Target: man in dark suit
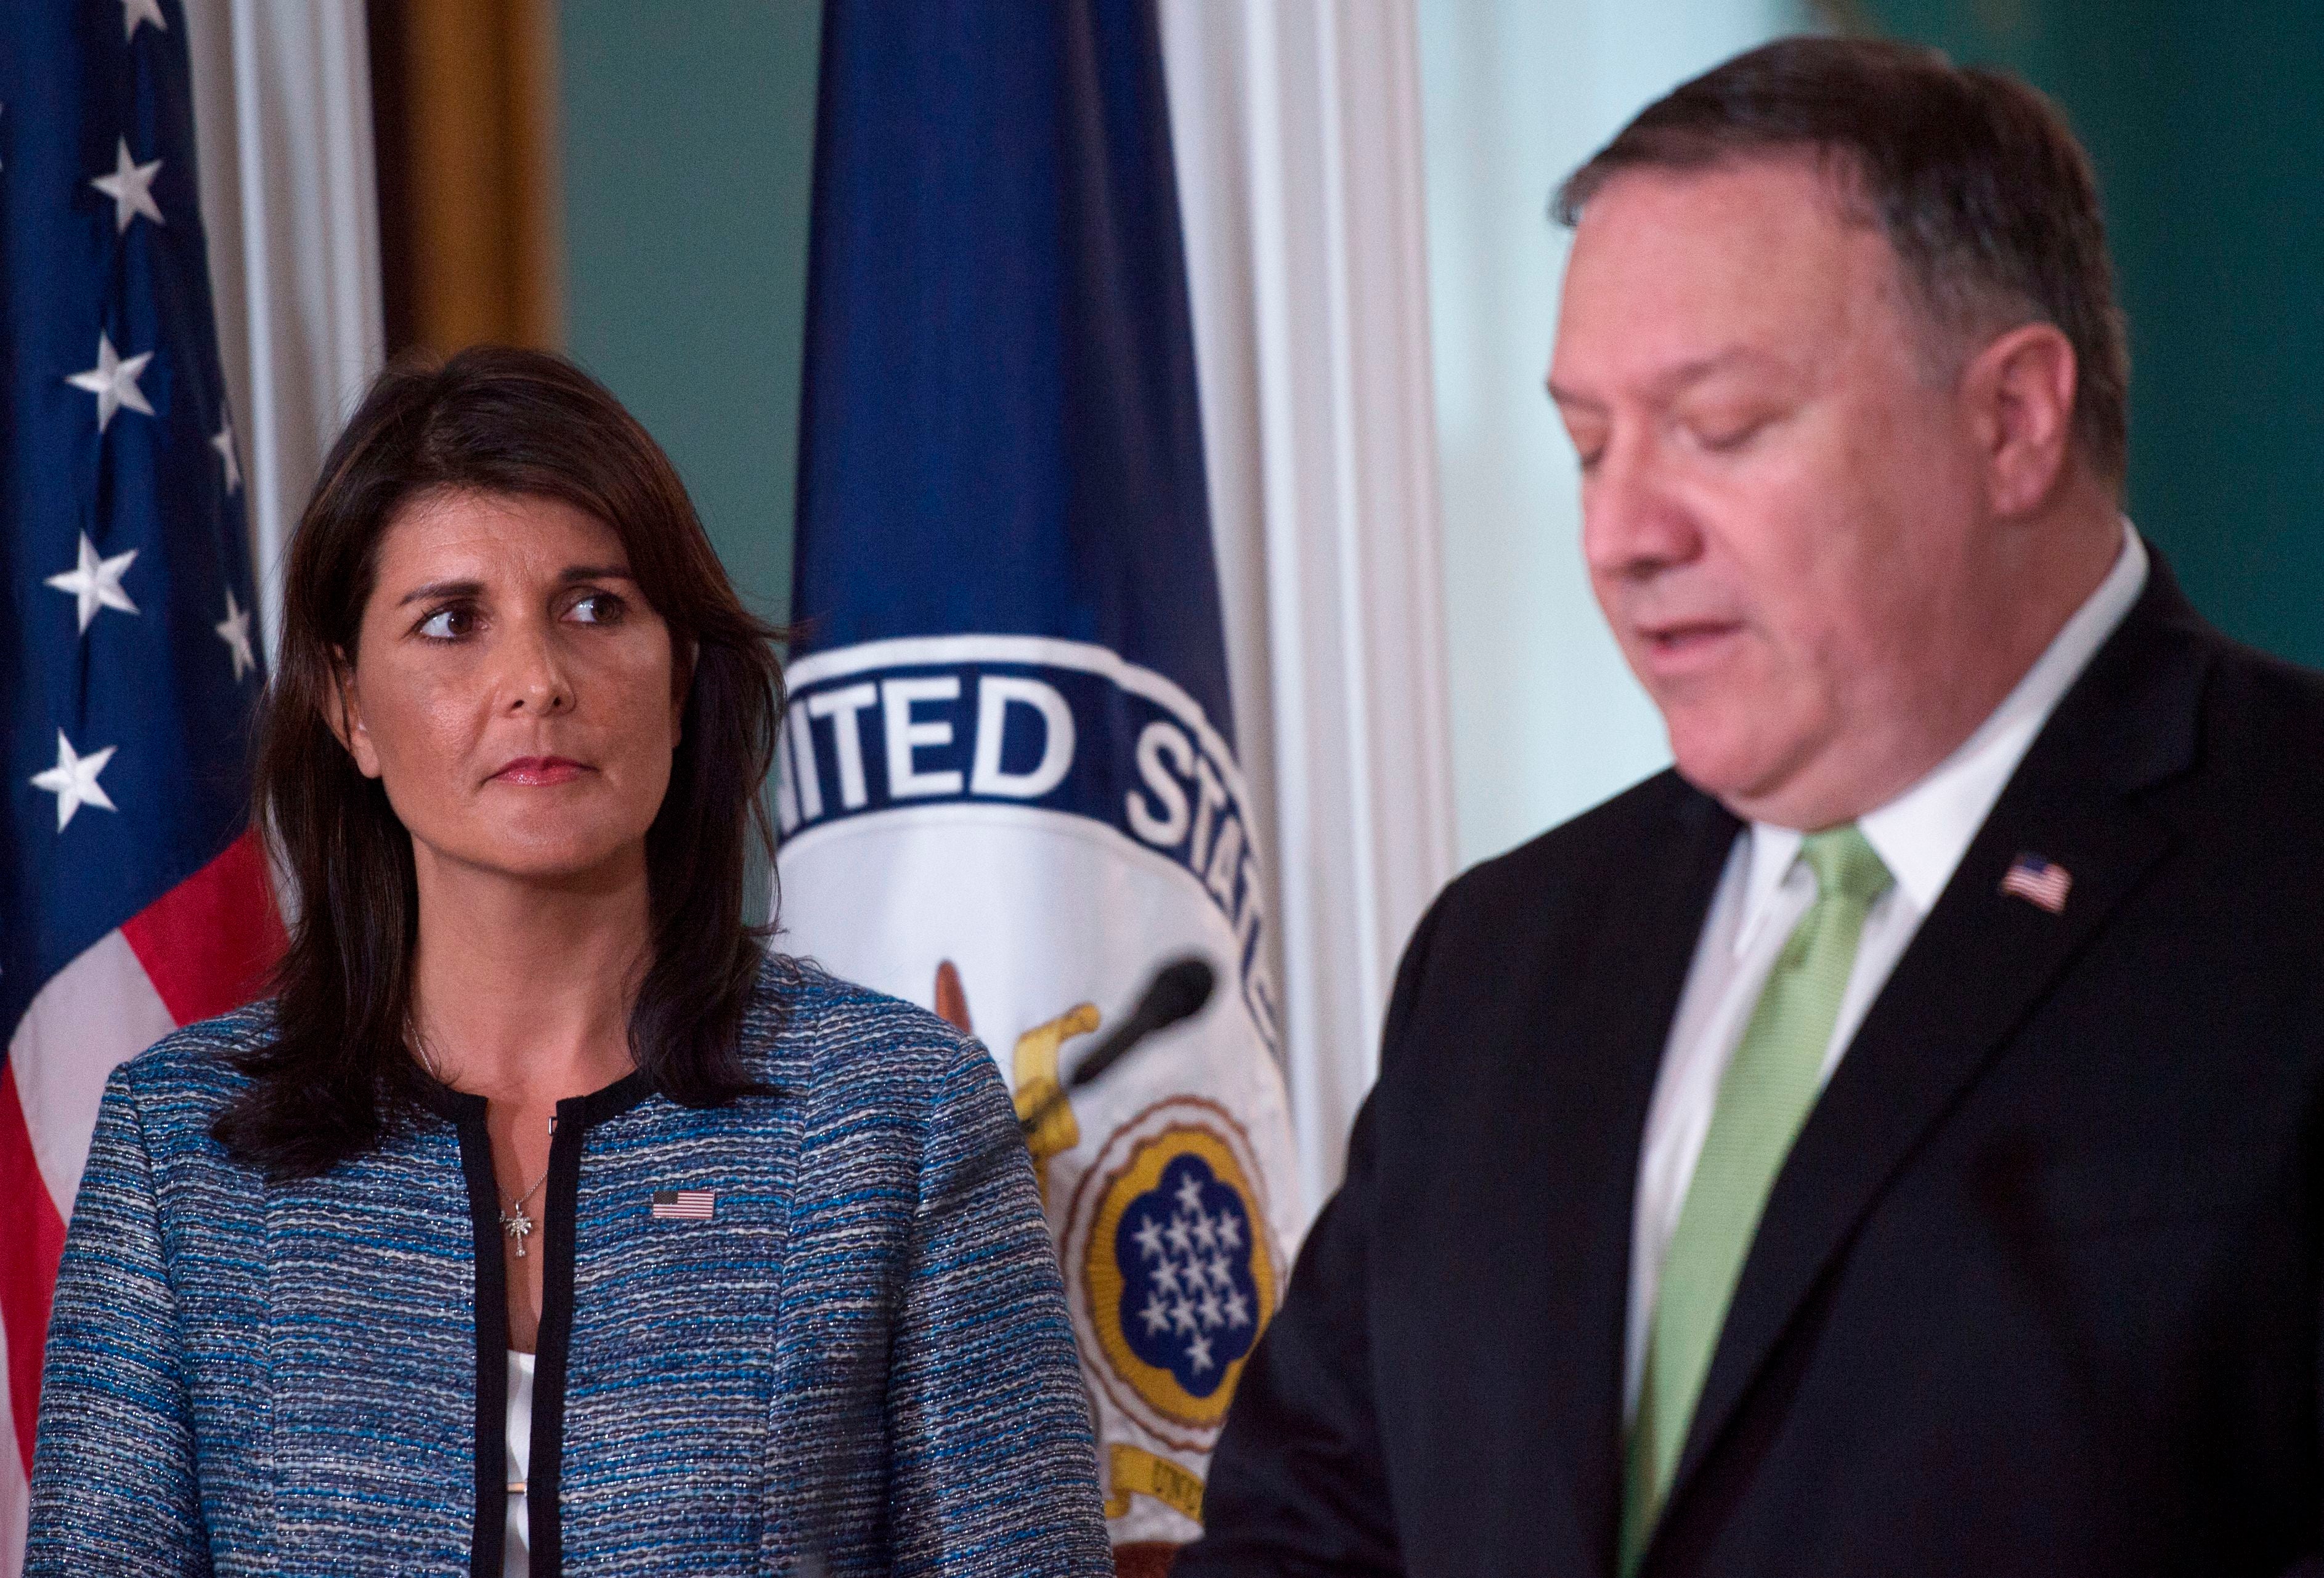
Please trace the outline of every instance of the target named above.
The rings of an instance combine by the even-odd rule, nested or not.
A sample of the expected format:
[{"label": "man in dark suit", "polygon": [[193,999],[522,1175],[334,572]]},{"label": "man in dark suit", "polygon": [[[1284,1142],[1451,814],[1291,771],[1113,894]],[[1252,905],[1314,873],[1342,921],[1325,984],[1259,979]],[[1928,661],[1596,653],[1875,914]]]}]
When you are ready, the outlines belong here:
[{"label": "man in dark suit", "polygon": [[1281,1311],[1243,1374],[1180,1578],[1231,1573],[1612,1574],[2258,1574],[2324,1571],[2319,1388],[2324,1290],[2324,681],[2234,647],[2200,620],[2120,513],[2127,366],[2088,161],[2051,106],[2020,83],[1866,41],[1791,40],[1737,59],[1647,110],[1568,183],[1559,206],[1576,231],[1549,389],[1582,458],[1587,561],[1602,608],[1667,724],[1677,768],[1456,881],[1417,929],[1388,1013],[1381,1079],[1355,1130],[1344,1186],[1309,1234]]}]

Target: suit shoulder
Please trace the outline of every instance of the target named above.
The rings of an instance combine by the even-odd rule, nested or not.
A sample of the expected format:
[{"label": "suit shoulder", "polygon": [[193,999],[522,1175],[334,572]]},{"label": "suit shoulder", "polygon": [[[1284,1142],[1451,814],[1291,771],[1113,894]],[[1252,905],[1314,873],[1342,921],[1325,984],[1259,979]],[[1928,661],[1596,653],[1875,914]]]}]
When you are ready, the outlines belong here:
[{"label": "suit shoulder", "polygon": [[1519,846],[1469,868],[1446,887],[1437,904],[1447,916],[1500,915],[1513,909],[1534,911],[1569,894],[1596,892],[1609,871],[1638,860],[1660,847],[1689,817],[1720,813],[1713,802],[1684,782],[1674,770],[1665,769]]},{"label": "suit shoulder", "polygon": [[2231,740],[2240,764],[2281,762],[2313,774],[2324,751],[2324,674],[2221,638],[2218,638],[2209,697],[2213,734]]},{"label": "suit shoulder", "polygon": [[2246,895],[2276,894],[2296,912],[2310,910],[2324,892],[2324,849],[2312,837],[2313,809],[2324,774],[2324,675],[2220,639],[2206,687],[2195,771],[2165,790],[2173,820],[2196,849],[2233,863],[2226,877]]},{"label": "suit shoulder", "polygon": [[273,1033],[274,1015],[272,1001],[262,1001],[228,1014],[180,1027],[118,1067],[110,1077],[107,1102],[126,1101],[148,1153],[160,1164],[206,1167],[222,1158],[211,1133],[214,1124],[250,1081],[238,1065],[240,1055],[263,1046]]},{"label": "suit shoulder", "polygon": [[886,1168],[902,1168],[927,1174],[991,1151],[998,1141],[1021,1162],[1025,1154],[1007,1087],[993,1059],[980,1041],[923,1007],[832,975],[809,960],[779,957],[769,968],[785,999],[781,1032],[769,1049],[768,1083],[801,1095],[809,1135],[847,1135],[844,1143],[809,1144],[816,1182],[805,1192],[823,1199]]},{"label": "suit shoulder", "polygon": [[1608,895],[1655,868],[1674,844],[1692,845],[1711,821],[1733,821],[1717,803],[1667,769],[1527,842],[1468,869],[1446,886],[1424,915],[1406,949],[1398,983],[1418,993],[1430,959],[1480,961],[1523,958],[1539,961],[1581,956],[1599,935]]},{"label": "suit shoulder", "polygon": [[152,1102],[202,1103],[221,1106],[246,1086],[248,1079],[237,1066],[241,1055],[263,1046],[273,1032],[274,1016],[272,1002],[263,1001],[175,1030],[120,1066],[114,1078],[143,1105]]},{"label": "suit shoulder", "polygon": [[815,1078],[881,1082],[895,1086],[943,1078],[965,1064],[992,1062],[982,1044],[927,1009],[871,987],[835,977],[809,959],[771,954],[761,971],[748,1019],[773,1060],[807,1068]]}]

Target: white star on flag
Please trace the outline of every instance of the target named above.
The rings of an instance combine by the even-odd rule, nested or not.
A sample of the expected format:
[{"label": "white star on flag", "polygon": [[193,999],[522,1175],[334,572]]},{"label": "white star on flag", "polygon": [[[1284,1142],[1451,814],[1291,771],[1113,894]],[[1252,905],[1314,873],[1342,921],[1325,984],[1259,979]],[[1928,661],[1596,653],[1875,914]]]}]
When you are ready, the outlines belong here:
[{"label": "white star on flag", "polygon": [[58,795],[57,828],[61,833],[82,804],[91,804],[108,811],[117,810],[98,783],[98,776],[118,748],[107,747],[84,757],[78,755],[60,729],[58,732],[58,766],[32,776],[32,786]]},{"label": "white star on flag", "polygon": [[134,40],[137,27],[142,23],[150,21],[157,29],[167,32],[166,21],[159,6],[159,0],[121,0],[124,11],[124,37]]},{"label": "white star on flag", "polygon": [[220,454],[224,463],[226,491],[230,496],[241,487],[241,475],[235,449],[234,436],[229,417],[222,417],[222,429],[209,440],[210,445]]},{"label": "white star on flag", "polygon": [[118,139],[116,166],[113,174],[93,178],[90,184],[115,202],[117,233],[125,231],[134,217],[141,215],[158,225],[166,223],[150,189],[162,161],[159,159],[140,166],[134,161],[124,139]]},{"label": "white star on flag", "polygon": [[86,531],[79,536],[77,568],[47,578],[44,584],[76,596],[78,606],[78,629],[84,634],[101,606],[134,615],[140,611],[121,588],[121,577],[137,556],[135,548],[108,558],[100,558]]},{"label": "white star on flag", "polygon": [[219,637],[230,647],[235,681],[239,682],[247,671],[256,666],[250,634],[250,610],[238,608],[230,586],[226,592],[227,617],[213,628]]},{"label": "white star on flag", "polygon": [[120,357],[101,329],[97,367],[68,377],[67,382],[97,396],[99,429],[102,435],[115,411],[124,407],[149,417],[155,414],[140,390],[136,381],[154,355],[151,351],[124,360]]}]

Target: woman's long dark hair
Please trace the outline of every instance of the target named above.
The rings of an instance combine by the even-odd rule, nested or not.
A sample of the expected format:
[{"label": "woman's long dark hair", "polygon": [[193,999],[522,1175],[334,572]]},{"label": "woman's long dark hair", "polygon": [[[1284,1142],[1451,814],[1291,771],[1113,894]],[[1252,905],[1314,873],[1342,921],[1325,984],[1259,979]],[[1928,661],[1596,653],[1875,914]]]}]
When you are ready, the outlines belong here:
[{"label": "woman's long dark hair", "polygon": [[363,776],[331,729],[342,653],[353,653],[384,534],[404,504],[445,487],[560,499],[605,523],[621,537],[641,594],[669,627],[676,659],[692,671],[667,794],[647,837],[652,954],[628,1024],[632,1057],[659,1092],[687,1106],[713,1106],[753,1089],[736,1041],[770,931],[743,917],[748,841],[772,854],[762,797],[784,701],[774,628],[748,612],[736,595],[667,455],[609,392],[568,362],[546,353],[484,346],[436,364],[399,365],[379,377],[332,449],[290,547],[280,658],[258,719],[254,813],[296,890],[297,918],[273,980],[273,1037],[237,1060],[253,1081],[216,1123],[216,1136],[234,1156],[279,1177],[316,1175],[374,1148],[413,1112],[426,1081],[407,1043],[418,902],[412,847],[379,781]]}]

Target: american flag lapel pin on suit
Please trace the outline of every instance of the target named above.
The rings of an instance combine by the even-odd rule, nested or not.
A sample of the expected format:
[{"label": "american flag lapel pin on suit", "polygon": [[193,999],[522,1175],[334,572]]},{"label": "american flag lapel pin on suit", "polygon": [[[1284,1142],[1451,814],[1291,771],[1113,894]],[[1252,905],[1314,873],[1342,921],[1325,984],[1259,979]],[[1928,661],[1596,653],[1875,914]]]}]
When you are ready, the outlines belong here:
[{"label": "american flag lapel pin on suit", "polygon": [[2000,882],[1998,892],[2005,895],[2015,895],[2053,914],[2062,913],[2071,885],[2071,875],[2061,866],[2038,855],[2024,851],[2017,856]]},{"label": "american flag lapel pin on suit", "polygon": [[650,1213],[653,1218],[662,1220],[711,1220],[714,1216],[715,1191],[689,1189],[686,1190],[656,1190],[651,1197]]}]

